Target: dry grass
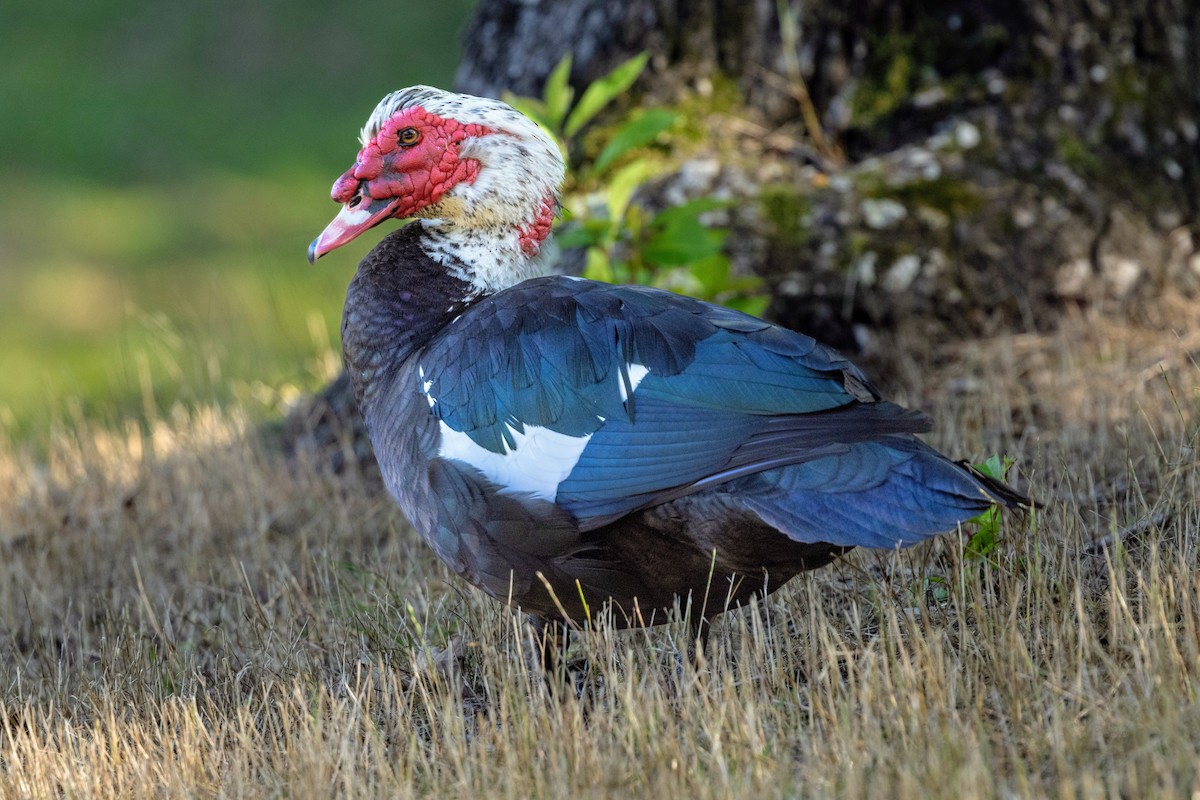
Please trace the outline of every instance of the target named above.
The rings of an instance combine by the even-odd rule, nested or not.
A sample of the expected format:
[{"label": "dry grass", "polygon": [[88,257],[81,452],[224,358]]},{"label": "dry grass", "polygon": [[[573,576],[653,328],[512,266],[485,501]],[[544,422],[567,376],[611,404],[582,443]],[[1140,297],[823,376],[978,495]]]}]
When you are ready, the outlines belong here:
[{"label": "dry grass", "polygon": [[[902,393],[940,418],[934,443],[958,454],[1015,453],[1030,491],[1052,504],[1032,520],[1009,519],[1001,547],[990,563],[964,559],[956,537],[899,554],[862,555],[798,580],[761,607],[729,614],[716,626],[707,664],[675,674],[680,628],[588,635],[579,648],[591,661],[586,700],[550,695],[527,663],[530,645],[519,618],[449,578],[386,500],[363,490],[364,478],[285,463],[257,447],[236,414],[183,413],[147,433],[80,428],[55,435],[47,464],[0,446],[0,797],[411,796],[559,797],[564,796],[781,797],[1196,796],[1200,788],[1200,484],[1196,456],[1200,376],[1194,339],[1153,328],[1079,318],[1049,336],[1004,337],[935,353],[939,367],[901,363]],[[1194,312],[1180,306],[1176,327],[1200,331]]]}]

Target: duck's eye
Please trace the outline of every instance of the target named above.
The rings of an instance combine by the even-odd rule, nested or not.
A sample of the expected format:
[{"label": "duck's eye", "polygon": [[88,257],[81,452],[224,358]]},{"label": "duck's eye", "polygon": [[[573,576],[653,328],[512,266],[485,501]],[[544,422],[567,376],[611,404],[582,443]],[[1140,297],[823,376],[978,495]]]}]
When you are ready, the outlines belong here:
[{"label": "duck's eye", "polygon": [[397,135],[398,143],[402,146],[411,146],[415,144],[420,140],[421,136],[420,132],[416,128],[408,127],[401,130]]}]

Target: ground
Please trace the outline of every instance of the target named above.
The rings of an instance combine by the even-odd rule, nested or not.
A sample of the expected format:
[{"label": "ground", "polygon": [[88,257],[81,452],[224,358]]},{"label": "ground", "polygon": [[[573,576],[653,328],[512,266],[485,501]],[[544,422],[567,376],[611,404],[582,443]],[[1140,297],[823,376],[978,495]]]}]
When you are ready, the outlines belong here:
[{"label": "ground", "polygon": [[1194,796],[1200,786],[1200,478],[1196,451],[1200,413],[1200,308],[1167,300],[1161,324],[1136,324],[1093,311],[1065,312],[1056,331],[929,346],[919,331],[900,330],[884,344],[890,394],[936,416],[933,445],[975,461],[1000,451],[1017,459],[1013,479],[1045,505],[1036,515],[1006,517],[998,547],[984,558],[968,557],[959,535],[899,553],[860,553],[795,581],[761,606],[721,617],[705,660],[696,668],[680,661],[682,627],[591,633],[576,648],[591,661],[582,692],[550,692],[535,669],[523,620],[449,575],[350,458],[337,475],[322,462],[280,456],[237,411],[183,411],[143,428],[103,429],[83,423],[55,433],[45,462],[10,444],[0,444],[0,675],[0,795],[8,797],[225,796],[606,796],[779,797]]}]

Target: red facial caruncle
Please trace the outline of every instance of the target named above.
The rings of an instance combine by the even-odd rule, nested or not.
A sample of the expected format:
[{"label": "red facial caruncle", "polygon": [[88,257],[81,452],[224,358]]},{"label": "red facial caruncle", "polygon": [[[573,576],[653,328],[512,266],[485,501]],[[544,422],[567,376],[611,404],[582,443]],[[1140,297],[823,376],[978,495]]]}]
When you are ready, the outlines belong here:
[{"label": "red facial caruncle", "polygon": [[481,167],[476,160],[460,158],[461,143],[467,138],[484,136],[495,132],[485,126],[442,117],[417,106],[397,111],[360,150],[354,166],[337,179],[332,190],[332,198],[344,208],[308,249],[310,262],[349,241],[387,218],[407,218],[440,201],[445,193],[460,183],[473,183]]},{"label": "red facial caruncle", "polygon": [[493,132],[481,125],[465,124],[430,113],[419,107],[402,110],[392,117],[358,154],[355,166],[338,179],[331,195],[336,202],[346,203],[352,199],[360,181],[367,181],[367,193],[371,199],[400,198],[401,202],[393,216],[403,218],[439,201],[444,193],[459,182],[473,182],[479,168],[477,161],[459,159],[460,144],[465,138],[481,136]]},{"label": "red facial caruncle", "polygon": [[543,199],[539,206],[535,218],[528,224],[519,228],[518,232],[520,245],[525,255],[531,257],[537,255],[543,242],[550,234],[553,224],[554,217],[558,207],[557,198],[552,194]]}]

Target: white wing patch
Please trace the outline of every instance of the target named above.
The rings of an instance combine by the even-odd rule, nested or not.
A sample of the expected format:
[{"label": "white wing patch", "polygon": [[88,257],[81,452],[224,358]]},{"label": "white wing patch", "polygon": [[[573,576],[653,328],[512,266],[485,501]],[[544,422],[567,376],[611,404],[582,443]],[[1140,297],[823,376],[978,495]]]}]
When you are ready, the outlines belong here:
[{"label": "white wing patch", "polygon": [[[499,454],[477,444],[470,436],[439,421],[441,440],[438,453],[439,457],[461,461],[475,468],[507,494],[522,494],[553,502],[556,498],[559,485],[571,473],[592,435],[572,436],[534,425],[524,425],[524,433],[507,426],[515,446]],[[629,385],[628,392],[624,379],[617,375],[618,389],[623,403],[649,372],[649,367],[631,362],[626,367]],[[425,370],[419,366],[420,389],[432,409],[438,401],[430,393],[433,381],[425,379]]]},{"label": "white wing patch", "polygon": [[[629,377],[629,393],[632,393],[649,372],[649,368],[641,364],[629,363],[626,370]],[[628,402],[628,396],[624,380],[618,376],[618,387],[621,399],[623,403]]]},{"label": "white wing patch", "polygon": [[574,468],[591,435],[574,437],[537,426],[526,425],[524,433],[509,429],[516,446],[504,453],[496,453],[478,445],[467,435],[440,422],[442,438],[438,455],[444,458],[459,460],[474,467],[507,494],[525,494],[551,502],[555,500],[559,485]]},{"label": "white wing patch", "polygon": [[425,371],[422,365],[418,365],[418,369],[420,384],[420,392],[426,399],[431,409],[435,408],[436,401],[430,393],[434,381],[425,379]]}]

